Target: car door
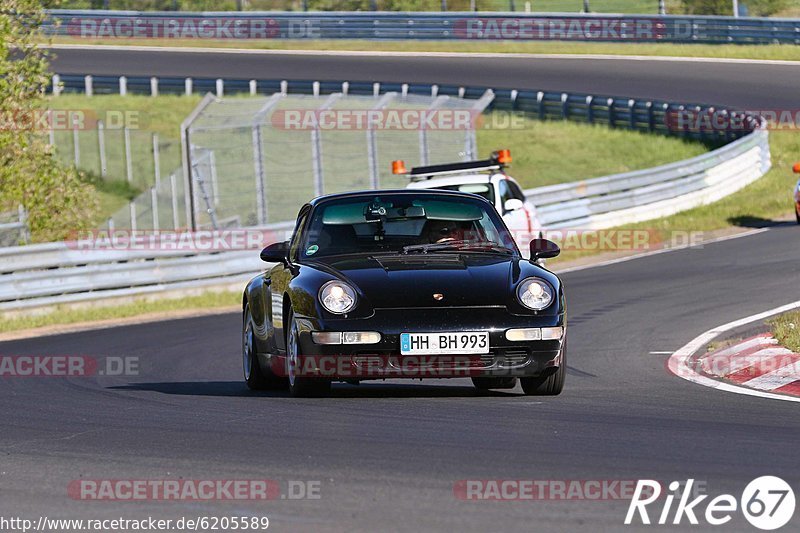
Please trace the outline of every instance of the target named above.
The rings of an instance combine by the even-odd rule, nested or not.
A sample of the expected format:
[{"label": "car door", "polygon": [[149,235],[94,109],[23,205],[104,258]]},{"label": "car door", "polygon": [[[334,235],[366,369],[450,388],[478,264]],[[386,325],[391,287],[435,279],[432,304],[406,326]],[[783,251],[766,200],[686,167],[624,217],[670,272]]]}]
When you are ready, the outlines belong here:
[{"label": "car door", "polygon": [[[296,267],[282,264],[274,267],[270,272],[270,283],[268,289],[268,297],[265,301],[270,308],[270,318],[274,336],[273,341],[278,351],[285,352],[285,331],[284,298],[288,291],[289,285],[296,274]],[[298,215],[294,233],[289,245],[289,253],[290,263],[296,262],[299,257],[299,247],[304,238],[306,222],[308,217],[309,207],[305,206]]]}]

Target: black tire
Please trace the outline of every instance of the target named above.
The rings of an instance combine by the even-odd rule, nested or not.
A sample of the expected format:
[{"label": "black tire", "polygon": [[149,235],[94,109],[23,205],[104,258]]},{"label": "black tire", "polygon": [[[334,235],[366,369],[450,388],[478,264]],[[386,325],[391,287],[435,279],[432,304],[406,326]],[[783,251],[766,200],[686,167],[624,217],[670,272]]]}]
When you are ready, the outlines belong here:
[{"label": "black tire", "polygon": [[245,382],[250,390],[262,390],[270,388],[272,384],[270,379],[265,376],[258,362],[255,350],[255,341],[252,324],[252,318],[248,302],[245,306],[243,313],[242,342],[243,364],[243,370]]},{"label": "black tire", "polygon": [[558,395],[562,392],[565,380],[566,370],[566,355],[567,351],[565,342],[562,350],[561,365],[556,369],[549,369],[539,376],[520,378],[521,385],[525,395],[546,396]]},{"label": "black tire", "polygon": [[517,377],[472,377],[472,382],[475,388],[479,390],[502,389],[512,389],[516,387],[517,383]]},{"label": "black tire", "polygon": [[800,210],[799,212],[796,208],[796,219],[798,224],[800,224]]},{"label": "black tire", "polygon": [[289,384],[289,390],[292,397],[323,397],[330,393],[331,385],[331,381],[326,379],[304,377],[295,375],[294,370],[298,364],[299,350],[299,330],[298,325],[291,310],[285,323],[289,325],[286,335],[286,365]]}]

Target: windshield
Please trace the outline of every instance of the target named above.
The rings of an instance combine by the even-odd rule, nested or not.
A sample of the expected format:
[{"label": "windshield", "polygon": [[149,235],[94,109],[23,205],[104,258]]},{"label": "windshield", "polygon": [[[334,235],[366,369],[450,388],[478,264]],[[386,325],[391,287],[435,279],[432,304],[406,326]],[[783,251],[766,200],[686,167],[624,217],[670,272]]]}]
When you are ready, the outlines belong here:
[{"label": "windshield", "polygon": [[432,193],[406,194],[375,194],[332,199],[319,204],[313,211],[311,220],[302,242],[301,257],[306,258],[358,253],[425,253],[432,252],[517,253],[517,249],[494,208],[480,199]]},{"label": "windshield", "polygon": [[434,187],[437,189],[470,193],[479,195],[485,198],[493,205],[495,204],[495,200],[494,187],[489,183],[472,183],[468,184],[461,184],[441,186]]}]

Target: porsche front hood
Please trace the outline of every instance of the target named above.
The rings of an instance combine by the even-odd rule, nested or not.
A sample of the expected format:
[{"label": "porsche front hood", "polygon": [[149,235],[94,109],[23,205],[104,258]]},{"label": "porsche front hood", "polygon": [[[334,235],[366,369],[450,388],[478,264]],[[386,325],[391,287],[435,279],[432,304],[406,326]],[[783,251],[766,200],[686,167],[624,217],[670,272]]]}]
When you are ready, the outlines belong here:
[{"label": "porsche front hood", "polygon": [[461,307],[466,306],[506,306],[513,291],[512,285],[519,274],[518,259],[489,254],[421,254],[347,257],[331,258],[320,265],[326,270],[336,271],[345,279],[351,282],[366,300],[375,308]]}]

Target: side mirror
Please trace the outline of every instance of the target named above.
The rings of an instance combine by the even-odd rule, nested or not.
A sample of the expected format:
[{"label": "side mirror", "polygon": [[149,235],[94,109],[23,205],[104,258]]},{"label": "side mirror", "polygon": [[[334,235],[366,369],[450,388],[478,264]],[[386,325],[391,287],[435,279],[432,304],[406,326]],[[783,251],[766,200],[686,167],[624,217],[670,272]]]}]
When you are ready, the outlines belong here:
[{"label": "side mirror", "polygon": [[270,244],[261,251],[260,257],[262,261],[270,263],[282,263],[287,264],[288,260],[289,242],[287,241]]},{"label": "side mirror", "polygon": [[518,210],[524,208],[524,202],[518,199],[512,198],[507,200],[506,200],[503,207],[505,212],[509,212]]},{"label": "side mirror", "polygon": [[543,259],[557,257],[560,253],[560,248],[556,243],[547,239],[538,238],[532,240],[530,244],[531,260]]},{"label": "side mirror", "polygon": [[799,173],[800,175],[800,162],[798,162],[793,165],[792,169],[794,173]]}]

